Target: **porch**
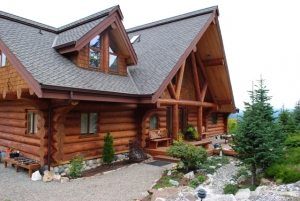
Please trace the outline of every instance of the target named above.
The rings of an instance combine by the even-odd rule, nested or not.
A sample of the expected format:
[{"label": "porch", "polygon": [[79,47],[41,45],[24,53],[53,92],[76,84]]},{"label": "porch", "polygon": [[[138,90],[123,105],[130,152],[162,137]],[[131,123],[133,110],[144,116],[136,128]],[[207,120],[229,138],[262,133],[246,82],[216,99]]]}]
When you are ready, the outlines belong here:
[{"label": "porch", "polygon": [[[184,141],[190,143],[198,147],[200,146],[204,147],[207,151],[209,156],[220,153],[220,149],[215,149],[213,145],[217,143],[220,144],[223,150],[223,154],[229,156],[235,156],[238,154],[237,153],[233,151],[231,145],[233,144],[228,142],[228,140],[224,139],[219,139],[221,138],[216,139],[216,137],[209,137],[211,138],[204,139],[200,141]],[[155,160],[160,160],[172,162],[178,162],[181,160],[170,157],[166,153],[167,149],[169,149],[169,147],[160,146],[155,149],[151,148],[148,147],[144,148],[144,151],[149,154],[152,155]]]}]

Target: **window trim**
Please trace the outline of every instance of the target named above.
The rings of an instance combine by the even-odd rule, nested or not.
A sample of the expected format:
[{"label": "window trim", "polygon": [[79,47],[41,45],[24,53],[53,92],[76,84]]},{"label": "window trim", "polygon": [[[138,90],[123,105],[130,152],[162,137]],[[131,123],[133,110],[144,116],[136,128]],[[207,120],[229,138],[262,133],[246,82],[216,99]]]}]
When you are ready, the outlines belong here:
[{"label": "window trim", "polygon": [[[27,127],[26,134],[36,135],[38,132],[38,115],[39,115],[37,110],[28,110],[26,111],[27,115],[27,122],[26,129]],[[29,120],[29,115],[30,113],[34,115],[33,116],[32,121],[30,121]],[[32,127],[32,132],[30,132],[30,128]],[[35,123],[37,124],[36,125],[36,127],[34,127]],[[36,117],[36,122],[35,122],[35,115]],[[29,121],[30,123],[30,124],[29,126]],[[36,129],[36,133],[35,131]]]},{"label": "window trim", "polygon": [[[84,111],[80,112],[80,137],[92,137],[99,136],[99,132],[98,128],[99,124],[99,112],[91,111]],[[96,130],[95,128],[95,133],[90,133],[90,115],[91,113],[95,113],[97,114],[97,118],[95,122]],[[82,114],[88,114],[87,121],[88,119],[87,126],[87,133],[82,133],[81,129],[82,127]]]}]

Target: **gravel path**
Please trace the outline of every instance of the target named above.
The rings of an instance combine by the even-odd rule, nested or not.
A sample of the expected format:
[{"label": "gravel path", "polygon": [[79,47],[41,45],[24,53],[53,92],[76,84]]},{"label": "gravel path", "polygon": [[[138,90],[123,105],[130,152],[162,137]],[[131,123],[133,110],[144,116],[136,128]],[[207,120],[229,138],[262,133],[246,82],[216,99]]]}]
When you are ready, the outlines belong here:
[{"label": "gravel path", "polygon": [[162,173],[167,166],[160,167],[146,164],[133,165],[104,175],[97,175],[93,177],[82,179],[73,180],[67,183],[51,182],[45,183],[41,181],[33,181],[28,178],[28,171],[23,171],[20,167],[20,172],[16,173],[14,168],[8,165],[8,168],[4,168],[2,163],[0,163],[0,200],[10,199],[12,201],[24,201],[31,200],[29,201],[41,200],[54,201],[58,200],[62,201],[67,200],[77,201],[88,200],[104,200],[111,201],[109,200],[131,201],[137,197],[143,197],[142,193],[147,191],[155,182],[155,181],[161,177]]}]

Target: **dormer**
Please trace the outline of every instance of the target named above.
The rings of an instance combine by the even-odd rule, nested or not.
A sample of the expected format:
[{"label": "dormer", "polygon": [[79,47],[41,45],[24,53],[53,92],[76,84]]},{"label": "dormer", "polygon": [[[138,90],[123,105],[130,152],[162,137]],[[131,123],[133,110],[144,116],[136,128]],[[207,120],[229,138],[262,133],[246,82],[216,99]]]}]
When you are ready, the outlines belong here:
[{"label": "dormer", "polygon": [[53,47],[60,53],[71,59],[77,66],[88,69],[108,73],[122,75],[127,75],[127,66],[133,65],[137,65],[137,57],[125,30],[122,22],[123,16],[118,5],[114,7],[82,19],[63,27],[59,28],[59,32],[54,42]]}]

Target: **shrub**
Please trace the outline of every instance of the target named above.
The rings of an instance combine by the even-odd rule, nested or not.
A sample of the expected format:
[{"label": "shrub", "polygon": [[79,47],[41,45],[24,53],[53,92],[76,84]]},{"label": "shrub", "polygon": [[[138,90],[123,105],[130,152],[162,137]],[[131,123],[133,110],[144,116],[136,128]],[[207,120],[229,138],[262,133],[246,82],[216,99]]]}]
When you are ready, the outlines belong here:
[{"label": "shrub", "polygon": [[114,154],[113,138],[110,134],[110,132],[107,132],[107,134],[104,139],[104,146],[102,155],[102,159],[104,163],[110,163],[114,160],[115,152]]},{"label": "shrub", "polygon": [[194,169],[195,168],[197,164],[205,162],[207,159],[207,151],[203,148],[202,147],[198,148],[195,146],[188,143],[182,142],[174,142],[173,146],[172,146],[168,149],[166,153],[168,155],[172,157],[181,159],[181,160],[184,164],[187,171],[190,168]]},{"label": "shrub", "polygon": [[223,190],[224,192],[224,194],[231,194],[235,195],[238,190],[239,190],[237,186],[238,185],[228,184],[227,184]]},{"label": "shrub", "polygon": [[238,123],[237,122],[237,118],[228,118],[228,133],[231,134],[235,134],[237,127]]},{"label": "shrub", "polygon": [[84,159],[82,155],[78,155],[78,157],[77,158],[73,157],[72,158],[70,162],[70,169],[68,173],[68,176],[73,179],[76,178],[80,177],[83,171],[82,164],[82,163]]},{"label": "shrub", "polygon": [[198,176],[198,181],[200,182],[204,182],[205,180],[205,176],[201,175]]},{"label": "shrub", "polygon": [[291,183],[296,182],[300,180],[300,165],[282,164],[276,164],[266,170],[265,173],[267,177],[272,177],[276,179],[285,183]]},{"label": "shrub", "polygon": [[293,135],[295,136],[290,136],[286,139],[285,144],[287,147],[300,147],[300,135]]}]

